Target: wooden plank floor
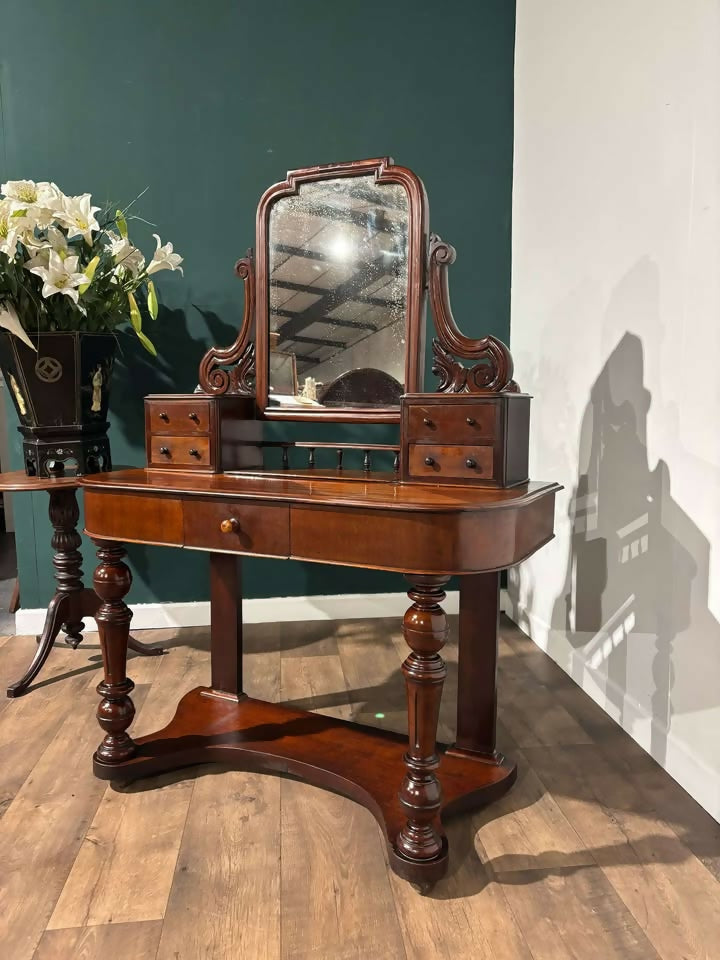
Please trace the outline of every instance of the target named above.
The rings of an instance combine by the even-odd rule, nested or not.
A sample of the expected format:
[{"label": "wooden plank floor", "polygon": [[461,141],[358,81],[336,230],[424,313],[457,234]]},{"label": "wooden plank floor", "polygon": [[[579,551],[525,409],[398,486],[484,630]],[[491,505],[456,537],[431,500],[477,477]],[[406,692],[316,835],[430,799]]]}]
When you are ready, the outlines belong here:
[{"label": "wooden plank floor", "polygon": [[[519,762],[519,783],[498,805],[450,824],[451,871],[425,898],[389,872],[378,828],[369,812],[349,801],[295,781],[204,766],[121,787],[94,780],[89,761],[100,734],[94,718],[100,667],[97,637],[90,635],[78,651],[56,647],[36,689],[19,701],[0,700],[0,955],[8,960],[93,960],[112,955],[141,960],[403,960],[491,960],[716,960],[720,955],[720,826],[707,815],[515,627],[505,620],[499,664],[500,743]],[[401,730],[406,720],[400,665],[405,649],[395,621],[374,620],[248,626],[246,668],[248,693]],[[207,635],[200,629],[146,635],[170,650],[164,658],[132,658],[129,673],[136,682],[136,733],[149,732],[169,721],[180,693],[208,679]],[[0,682],[17,678],[34,650],[33,638],[0,638]],[[458,650],[452,641],[446,649],[449,674],[441,717],[441,737],[451,739]]]}]

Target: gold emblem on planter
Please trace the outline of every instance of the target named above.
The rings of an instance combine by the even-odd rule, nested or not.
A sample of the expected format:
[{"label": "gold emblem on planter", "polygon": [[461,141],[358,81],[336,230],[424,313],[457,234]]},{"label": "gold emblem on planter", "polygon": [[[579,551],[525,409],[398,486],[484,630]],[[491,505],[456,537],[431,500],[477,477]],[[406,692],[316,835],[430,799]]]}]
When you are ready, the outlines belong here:
[{"label": "gold emblem on planter", "polygon": [[11,388],[15,397],[19,410],[22,416],[27,415],[27,409],[25,401],[17,382],[13,375],[11,373],[9,379]]},{"label": "gold emblem on planter", "polygon": [[38,359],[35,366],[35,372],[39,379],[44,382],[51,383],[56,382],[63,376],[63,368],[61,363],[55,358],[46,356]]},{"label": "gold emblem on planter", "polygon": [[101,412],[103,375],[100,363],[97,368],[92,378],[92,401],[91,412]]}]

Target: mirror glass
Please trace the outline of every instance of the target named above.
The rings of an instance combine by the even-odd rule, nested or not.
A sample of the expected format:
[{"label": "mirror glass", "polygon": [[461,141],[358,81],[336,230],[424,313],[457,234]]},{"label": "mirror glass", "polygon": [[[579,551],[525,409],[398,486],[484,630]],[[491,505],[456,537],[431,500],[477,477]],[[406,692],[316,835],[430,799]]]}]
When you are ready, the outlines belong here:
[{"label": "mirror glass", "polygon": [[402,184],[377,183],[373,174],[302,183],[295,195],[278,198],[270,210],[268,263],[270,319],[269,406],[314,407],[396,407],[404,390],[409,223],[408,196]]}]

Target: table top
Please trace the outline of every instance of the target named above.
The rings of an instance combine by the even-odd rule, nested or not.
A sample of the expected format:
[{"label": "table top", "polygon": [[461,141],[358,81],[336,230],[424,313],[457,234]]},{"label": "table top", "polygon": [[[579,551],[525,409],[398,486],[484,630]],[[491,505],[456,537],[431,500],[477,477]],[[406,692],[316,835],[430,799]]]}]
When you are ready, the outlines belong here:
[{"label": "table top", "polygon": [[80,477],[67,477],[51,478],[38,476],[32,477],[27,475],[24,470],[13,471],[0,473],[0,492],[45,491],[61,488],[78,488],[80,484]]},{"label": "table top", "polygon": [[558,483],[531,482],[510,488],[483,487],[476,485],[433,484],[420,482],[404,483],[398,480],[369,479],[364,474],[338,471],[338,478],[316,477],[309,470],[306,476],[300,476],[297,470],[291,478],[281,472],[248,471],[219,474],[207,474],[137,468],[83,476],[80,480],[81,486],[89,491],[130,491],[278,501],[418,511],[459,512],[522,507],[562,488]]}]

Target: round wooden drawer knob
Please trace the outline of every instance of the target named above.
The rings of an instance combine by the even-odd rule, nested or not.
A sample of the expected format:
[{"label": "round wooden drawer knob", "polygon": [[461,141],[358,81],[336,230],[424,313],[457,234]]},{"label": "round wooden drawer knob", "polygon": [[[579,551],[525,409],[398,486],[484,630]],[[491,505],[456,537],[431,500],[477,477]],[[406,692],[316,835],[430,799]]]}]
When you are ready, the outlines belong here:
[{"label": "round wooden drawer knob", "polygon": [[425,458],[424,462],[426,466],[433,466],[435,463],[434,457],[429,456]]},{"label": "round wooden drawer knob", "polygon": [[197,413],[193,412],[192,412],[188,414],[189,419],[196,423],[199,423],[199,417]]},{"label": "round wooden drawer knob", "polygon": [[476,421],[475,418],[471,417],[467,417],[466,419],[466,423],[471,426],[475,425]]},{"label": "round wooden drawer knob", "polygon": [[433,426],[433,422],[430,418],[426,417],[424,418],[423,419],[423,423],[427,426]]},{"label": "round wooden drawer knob", "polygon": [[240,529],[240,522],[235,518],[229,518],[222,521],[220,525],[220,529],[223,534],[237,533]]},{"label": "round wooden drawer knob", "polygon": [[200,458],[200,452],[195,448],[190,448],[188,452],[190,456],[197,458]]},{"label": "round wooden drawer knob", "polygon": [[162,421],[167,422],[169,421],[169,417],[167,413],[165,412],[161,412],[160,414],[159,412],[159,417]]},{"label": "round wooden drawer knob", "polygon": [[477,465],[476,459],[472,458],[468,458],[465,462],[467,467],[471,469],[475,468]]},{"label": "round wooden drawer knob", "polygon": [[161,446],[159,449],[160,454],[165,456],[169,456],[170,455],[170,451],[168,447],[166,446]]}]

